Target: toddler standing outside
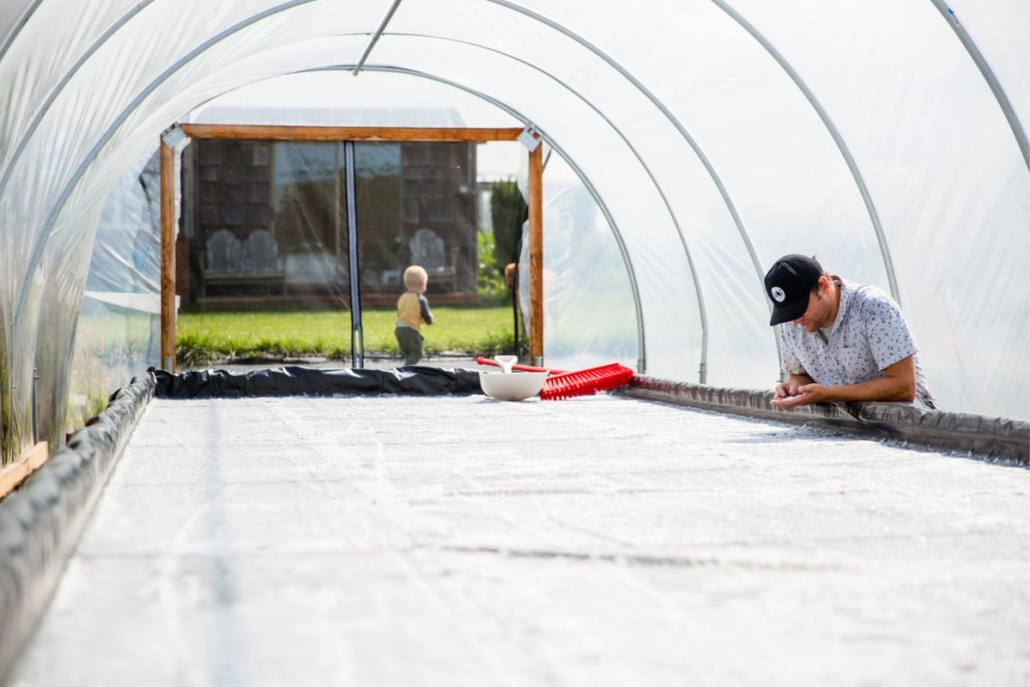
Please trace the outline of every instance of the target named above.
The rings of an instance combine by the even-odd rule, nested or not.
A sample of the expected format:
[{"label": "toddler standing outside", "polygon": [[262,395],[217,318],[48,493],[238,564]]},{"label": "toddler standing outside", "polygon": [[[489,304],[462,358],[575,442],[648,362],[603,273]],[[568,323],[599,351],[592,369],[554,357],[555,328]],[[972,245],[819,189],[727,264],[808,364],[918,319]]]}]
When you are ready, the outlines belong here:
[{"label": "toddler standing outside", "polygon": [[423,357],[423,337],[420,332],[422,324],[434,324],[428,301],[424,295],[428,281],[428,274],[421,266],[413,265],[404,270],[403,279],[407,292],[400,296],[397,303],[397,319],[395,334],[405,365],[416,365]]}]

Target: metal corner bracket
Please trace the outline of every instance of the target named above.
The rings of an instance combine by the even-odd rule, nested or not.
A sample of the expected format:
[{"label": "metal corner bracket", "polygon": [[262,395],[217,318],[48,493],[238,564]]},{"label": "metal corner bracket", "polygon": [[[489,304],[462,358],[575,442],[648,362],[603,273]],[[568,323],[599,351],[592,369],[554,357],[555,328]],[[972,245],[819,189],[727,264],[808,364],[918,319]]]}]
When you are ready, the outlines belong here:
[{"label": "metal corner bracket", "polygon": [[542,141],[543,135],[538,128],[531,124],[527,124],[523,130],[519,135],[517,140],[525,146],[529,152],[535,151]]}]

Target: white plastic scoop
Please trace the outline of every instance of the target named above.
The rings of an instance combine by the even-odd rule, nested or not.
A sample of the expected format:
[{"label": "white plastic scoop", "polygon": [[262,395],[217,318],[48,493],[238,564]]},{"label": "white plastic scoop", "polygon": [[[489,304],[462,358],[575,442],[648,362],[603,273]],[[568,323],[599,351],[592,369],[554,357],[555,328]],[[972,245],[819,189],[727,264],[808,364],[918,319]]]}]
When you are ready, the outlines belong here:
[{"label": "white plastic scoop", "polygon": [[511,355],[499,355],[494,357],[495,361],[504,373],[508,374],[512,372],[512,367],[518,360],[517,356]]}]

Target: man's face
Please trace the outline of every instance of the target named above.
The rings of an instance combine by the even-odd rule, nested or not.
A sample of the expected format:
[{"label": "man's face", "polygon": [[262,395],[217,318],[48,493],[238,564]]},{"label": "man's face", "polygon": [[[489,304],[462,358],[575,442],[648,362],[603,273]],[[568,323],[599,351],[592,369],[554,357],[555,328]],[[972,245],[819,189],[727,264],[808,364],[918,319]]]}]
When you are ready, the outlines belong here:
[{"label": "man's face", "polygon": [[833,312],[833,305],[827,286],[821,277],[818,286],[818,290],[809,294],[809,306],[800,318],[793,320],[794,324],[801,326],[810,333],[814,333],[828,323]]}]

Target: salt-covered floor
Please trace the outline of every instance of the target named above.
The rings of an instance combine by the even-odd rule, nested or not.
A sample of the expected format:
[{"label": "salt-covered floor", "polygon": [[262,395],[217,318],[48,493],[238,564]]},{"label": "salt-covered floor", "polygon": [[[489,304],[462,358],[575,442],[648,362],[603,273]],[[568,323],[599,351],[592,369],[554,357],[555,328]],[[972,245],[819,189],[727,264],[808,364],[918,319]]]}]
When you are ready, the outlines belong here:
[{"label": "salt-covered floor", "polygon": [[614,396],[508,403],[473,397],[294,398],[152,402],[113,474],[44,621],[14,672],[13,685],[585,685],[1027,685],[1030,678],[1030,470]]}]

